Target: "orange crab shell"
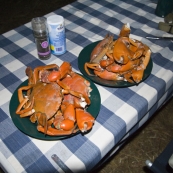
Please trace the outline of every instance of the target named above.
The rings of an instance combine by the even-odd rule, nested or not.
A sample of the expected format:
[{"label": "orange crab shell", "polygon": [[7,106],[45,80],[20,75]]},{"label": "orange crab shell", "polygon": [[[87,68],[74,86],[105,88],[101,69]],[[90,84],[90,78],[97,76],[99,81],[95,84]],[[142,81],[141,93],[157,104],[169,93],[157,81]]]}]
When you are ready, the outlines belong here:
[{"label": "orange crab shell", "polygon": [[34,87],[30,97],[31,99],[34,98],[34,103],[33,107],[35,110],[35,112],[41,112],[46,114],[47,118],[48,119],[49,119],[56,113],[59,108],[60,104],[61,106],[62,98],[61,90],[60,86],[55,83],[46,84],[41,82],[37,84]]},{"label": "orange crab shell", "polygon": [[71,76],[68,76],[62,80],[62,84],[63,83],[69,87],[69,90],[74,91],[82,94],[80,95],[83,96],[84,96],[84,98],[88,105],[91,103],[89,97],[90,97],[89,93],[91,92],[90,83],[90,82],[85,79],[81,76],[75,73],[71,73]]}]

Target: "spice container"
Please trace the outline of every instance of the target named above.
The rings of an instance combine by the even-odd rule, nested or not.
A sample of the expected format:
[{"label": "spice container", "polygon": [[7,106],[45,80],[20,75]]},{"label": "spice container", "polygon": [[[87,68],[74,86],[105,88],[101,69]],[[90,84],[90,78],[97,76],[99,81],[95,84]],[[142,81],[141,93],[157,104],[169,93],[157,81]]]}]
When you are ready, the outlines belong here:
[{"label": "spice container", "polygon": [[35,17],[37,18],[33,18],[31,22],[33,33],[33,34],[35,38],[35,42],[37,49],[38,55],[41,60],[45,60],[50,58],[51,54],[49,42],[49,39],[47,25],[47,19],[44,17]]},{"label": "spice container", "polygon": [[64,54],[66,51],[66,42],[65,31],[64,18],[62,16],[58,15],[51,15],[53,16],[49,16],[47,19],[48,28],[49,34],[50,45],[52,54],[59,55]]}]

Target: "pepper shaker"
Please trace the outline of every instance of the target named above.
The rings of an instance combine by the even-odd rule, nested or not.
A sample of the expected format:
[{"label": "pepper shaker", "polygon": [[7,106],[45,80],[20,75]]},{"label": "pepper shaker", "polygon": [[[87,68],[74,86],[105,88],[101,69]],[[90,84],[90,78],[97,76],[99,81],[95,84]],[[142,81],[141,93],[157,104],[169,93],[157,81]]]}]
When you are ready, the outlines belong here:
[{"label": "pepper shaker", "polygon": [[33,33],[33,34],[35,38],[35,42],[37,49],[38,57],[42,60],[46,60],[50,58],[51,54],[49,42],[49,38],[47,26],[47,19],[44,17],[35,17],[37,18],[33,18],[31,22]]}]

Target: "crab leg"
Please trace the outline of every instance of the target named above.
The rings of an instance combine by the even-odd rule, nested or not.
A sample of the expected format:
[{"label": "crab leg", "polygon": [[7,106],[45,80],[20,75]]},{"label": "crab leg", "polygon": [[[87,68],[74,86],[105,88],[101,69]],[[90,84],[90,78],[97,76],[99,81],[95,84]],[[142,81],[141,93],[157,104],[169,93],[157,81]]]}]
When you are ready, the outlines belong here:
[{"label": "crab leg", "polygon": [[[63,135],[69,135],[76,132],[78,130],[75,130],[76,126],[75,126],[70,130],[64,131],[66,130],[59,130],[54,128],[53,129],[50,125],[47,130],[46,134],[52,136],[63,136],[61,135],[65,136]],[[37,130],[43,133],[44,133],[44,128],[40,125],[38,125],[37,128]]]},{"label": "crab leg", "polygon": [[104,56],[108,50],[109,49],[109,45],[107,43],[103,48],[98,55],[93,58],[91,62],[90,60],[90,63],[99,63],[100,61]]},{"label": "crab leg", "polygon": [[18,89],[18,98],[20,103],[23,101],[24,97],[22,92],[24,91],[22,90],[28,90],[32,88],[32,86],[30,85],[28,86],[24,86]]},{"label": "crab leg", "polygon": [[94,71],[94,73],[98,76],[103,79],[110,80],[123,80],[123,77],[122,77],[117,73],[110,72],[106,70],[101,71],[103,72]]},{"label": "crab leg", "polygon": [[85,63],[84,68],[86,72],[89,76],[95,76],[89,72],[88,68],[99,71],[102,71],[102,69],[99,64],[95,63]]},{"label": "crab leg", "polygon": [[40,70],[41,71],[50,69],[57,68],[58,70],[59,66],[55,64],[50,64],[52,65],[40,66],[34,69],[33,74],[34,84],[36,84],[40,77],[39,74]]},{"label": "crab leg", "polygon": [[33,73],[31,67],[27,67],[25,71],[25,72],[28,77],[28,85],[30,85],[34,84]]},{"label": "crab leg", "polygon": [[25,104],[25,102],[26,104],[29,99],[28,98],[24,98],[20,103],[17,108],[16,110],[16,114],[21,114],[21,110]]},{"label": "crab leg", "polygon": [[90,72],[88,71],[88,67],[89,68],[100,71],[100,67],[99,64],[102,59],[106,54],[110,48],[111,46],[112,48],[113,40],[113,36],[108,34],[107,35],[103,40],[98,43],[91,53],[90,60],[90,62],[89,63],[85,63],[84,68],[87,73],[87,74],[91,76]]},{"label": "crab leg", "polygon": [[20,114],[20,116],[21,118],[29,116],[35,113],[35,111],[36,110],[32,109],[31,110],[22,114]]},{"label": "crab leg", "polygon": [[[68,135],[72,134],[72,131],[68,131],[60,130],[50,127],[48,127],[46,134],[51,136],[55,136]],[[44,128],[40,125],[38,125],[37,128],[37,130],[43,133],[45,133]]]},{"label": "crab leg", "polygon": [[22,117],[24,117],[24,115],[28,116],[31,114],[29,112],[28,115],[26,115],[28,114],[26,113],[31,111],[34,103],[34,101],[31,102],[30,106],[25,109],[21,110],[22,108],[29,99],[27,98],[25,98],[19,105],[17,108],[16,113],[17,114],[18,114]]},{"label": "crab leg", "polygon": [[90,55],[91,62],[98,62],[98,60],[100,60],[104,55],[105,50],[108,49],[109,46],[107,46],[113,42],[113,36],[108,34],[107,34],[105,38],[96,45],[96,46],[91,53],[91,57]]}]

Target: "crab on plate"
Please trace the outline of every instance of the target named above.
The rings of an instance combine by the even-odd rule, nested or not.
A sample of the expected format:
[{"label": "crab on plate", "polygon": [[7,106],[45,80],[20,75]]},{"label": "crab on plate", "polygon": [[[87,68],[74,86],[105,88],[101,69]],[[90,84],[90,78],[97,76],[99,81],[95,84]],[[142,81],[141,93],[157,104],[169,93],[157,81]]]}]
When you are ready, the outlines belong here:
[{"label": "crab on plate", "polygon": [[94,75],[89,72],[88,68],[93,70],[95,75],[101,78],[108,80],[120,80],[127,81],[133,83],[138,83],[142,80],[144,72],[150,60],[151,52],[150,48],[145,44],[135,39],[130,38],[130,26],[127,22],[127,24],[124,24],[120,32],[117,40],[113,40],[113,36],[109,34],[107,34],[105,38],[96,45],[96,46],[91,53],[90,60],[90,62],[86,62],[84,66],[84,68],[87,74],[91,76],[92,75]]},{"label": "crab on plate", "polygon": [[88,111],[87,113],[86,107],[91,104],[90,99],[90,93],[92,90],[90,86],[90,82],[82,77],[82,76],[72,71],[71,65],[67,62],[63,62],[61,66],[54,64],[43,66],[36,67],[33,71],[29,66],[26,70],[26,74],[28,77],[28,86],[23,86],[18,89],[18,94],[19,104],[16,110],[16,114],[20,115],[21,118],[29,116],[32,123],[37,123],[37,130],[45,134],[53,136],[68,135],[75,133],[79,130],[82,132],[85,132],[91,129],[94,123],[94,118]]}]

